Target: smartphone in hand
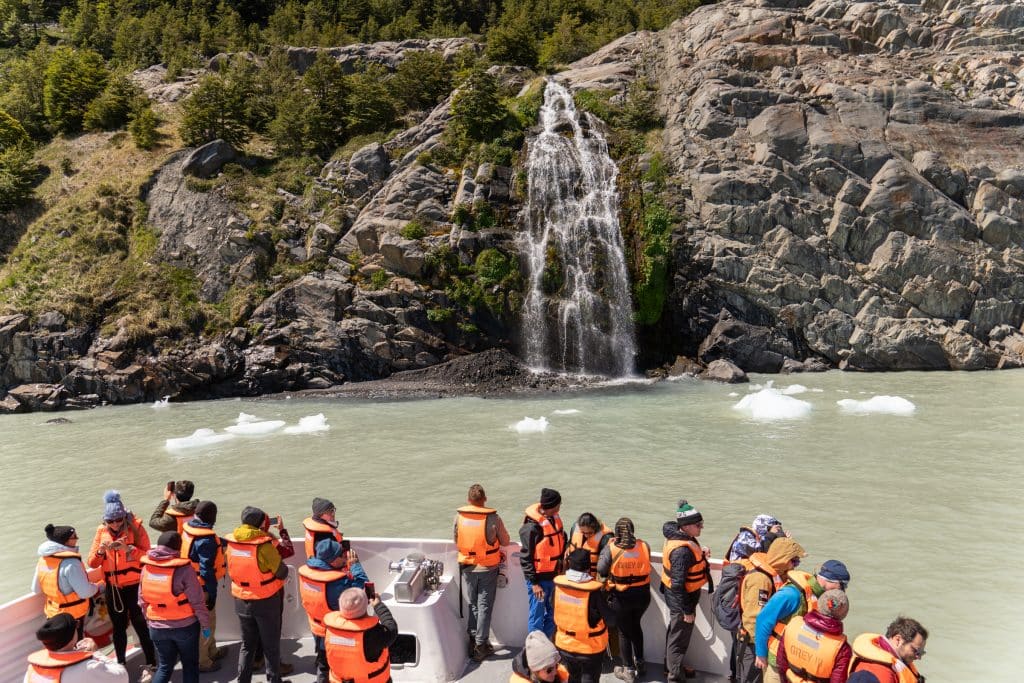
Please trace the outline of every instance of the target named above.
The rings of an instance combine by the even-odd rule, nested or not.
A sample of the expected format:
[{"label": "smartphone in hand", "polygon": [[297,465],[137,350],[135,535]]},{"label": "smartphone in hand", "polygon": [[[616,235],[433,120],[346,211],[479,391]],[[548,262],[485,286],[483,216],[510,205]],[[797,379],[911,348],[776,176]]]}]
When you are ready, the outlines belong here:
[{"label": "smartphone in hand", "polygon": [[371,581],[367,581],[364,585],[364,589],[366,593],[367,599],[372,601],[376,596],[374,583]]}]

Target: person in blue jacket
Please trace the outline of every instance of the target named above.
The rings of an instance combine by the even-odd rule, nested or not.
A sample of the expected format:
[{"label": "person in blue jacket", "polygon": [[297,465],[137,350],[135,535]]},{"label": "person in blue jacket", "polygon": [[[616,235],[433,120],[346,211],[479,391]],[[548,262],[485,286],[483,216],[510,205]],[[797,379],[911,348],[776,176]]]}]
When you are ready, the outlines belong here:
[{"label": "person in blue jacket", "polygon": [[[306,565],[312,569],[323,571],[344,571],[342,578],[326,583],[324,587],[324,597],[331,611],[338,611],[340,595],[349,588],[363,588],[369,579],[363,568],[355,551],[351,549],[345,551],[341,544],[332,538],[324,538],[315,544],[315,556],[307,559]],[[317,683],[327,683],[329,676],[329,670],[323,636],[314,636],[317,667]]]}]

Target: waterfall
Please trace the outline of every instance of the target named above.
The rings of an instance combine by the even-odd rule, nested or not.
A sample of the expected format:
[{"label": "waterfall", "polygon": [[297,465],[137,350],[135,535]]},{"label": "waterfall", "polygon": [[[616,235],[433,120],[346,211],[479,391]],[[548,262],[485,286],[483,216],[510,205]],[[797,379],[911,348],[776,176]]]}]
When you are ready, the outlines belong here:
[{"label": "waterfall", "polygon": [[561,84],[548,81],[539,118],[544,130],[529,143],[527,200],[520,218],[525,227],[523,251],[528,261],[528,286],[523,309],[524,357],[531,366],[576,373],[621,376],[632,374],[636,347],[628,274],[618,217],[617,166],[609,156],[606,141],[591,114],[577,111],[571,94]]}]

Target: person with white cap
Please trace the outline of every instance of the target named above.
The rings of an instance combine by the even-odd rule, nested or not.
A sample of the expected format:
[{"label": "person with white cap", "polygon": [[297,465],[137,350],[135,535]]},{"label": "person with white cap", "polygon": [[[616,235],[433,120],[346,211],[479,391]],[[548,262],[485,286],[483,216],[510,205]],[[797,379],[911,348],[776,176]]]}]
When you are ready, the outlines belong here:
[{"label": "person with white cap", "polygon": [[[342,681],[351,680],[369,683],[391,683],[389,649],[398,636],[398,626],[389,610],[376,594],[370,602],[364,589],[354,587],[344,590],[339,600],[339,609],[324,615],[323,622],[326,630],[325,643],[327,659],[330,669],[330,681]],[[367,615],[367,604],[373,605],[374,616]]]},{"label": "person with white cap", "polygon": [[527,636],[523,650],[515,656],[512,662],[512,673],[508,683],[566,683],[569,679],[569,672],[560,662],[560,656],[556,648],[542,631],[532,631]]}]

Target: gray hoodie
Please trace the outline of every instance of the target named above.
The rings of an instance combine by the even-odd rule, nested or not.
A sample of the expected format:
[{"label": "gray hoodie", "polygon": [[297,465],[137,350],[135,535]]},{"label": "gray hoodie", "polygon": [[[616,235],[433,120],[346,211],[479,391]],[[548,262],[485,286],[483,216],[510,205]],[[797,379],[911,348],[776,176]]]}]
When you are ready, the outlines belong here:
[{"label": "gray hoodie", "polygon": [[[80,559],[66,558],[61,562],[58,572],[58,586],[60,591],[65,594],[74,592],[83,598],[90,598],[99,592],[101,584],[94,584],[89,581],[84,564]],[[80,549],[63,545],[53,541],[47,540],[38,547],[38,555],[43,558],[61,552],[70,552],[81,553]],[[31,591],[35,594],[42,593],[39,582],[38,571],[33,576]]]}]

